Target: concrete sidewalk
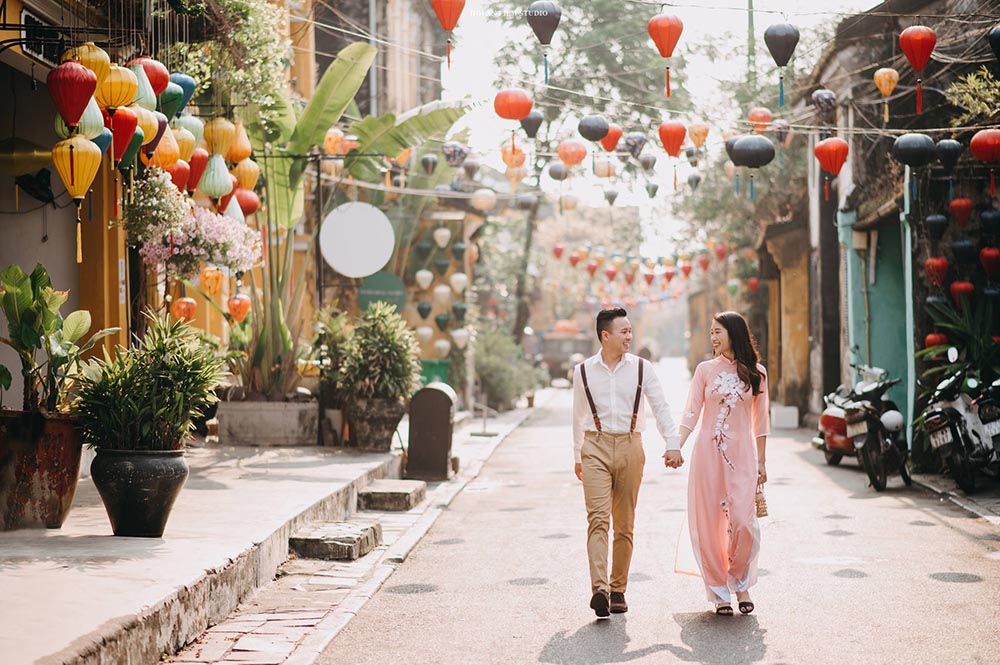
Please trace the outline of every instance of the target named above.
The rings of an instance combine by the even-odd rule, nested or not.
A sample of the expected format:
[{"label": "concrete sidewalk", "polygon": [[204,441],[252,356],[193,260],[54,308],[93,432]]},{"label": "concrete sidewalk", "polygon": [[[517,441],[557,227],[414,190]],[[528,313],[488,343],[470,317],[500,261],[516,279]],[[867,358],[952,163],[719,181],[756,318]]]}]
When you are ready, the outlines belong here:
[{"label": "concrete sidewalk", "polygon": [[[190,450],[186,457],[192,472],[174,508],[162,539],[119,538],[112,536],[107,514],[90,479],[81,479],[71,514],[60,530],[25,530],[0,533],[0,597],[8,600],[0,608],[0,661],[5,665],[43,663],[151,664],[191,643],[209,627],[223,620],[253,591],[271,582],[279,566],[288,560],[288,536],[309,521],[341,521],[355,512],[358,491],[375,479],[400,477],[402,453],[361,453],[332,448],[262,448],[209,446]],[[468,436],[481,427],[482,420],[467,419],[456,433],[452,451],[461,459],[482,456],[483,441]],[[508,432],[532,412],[524,408],[490,421],[491,429]],[[409,428],[405,420],[399,428],[404,441]]]}]

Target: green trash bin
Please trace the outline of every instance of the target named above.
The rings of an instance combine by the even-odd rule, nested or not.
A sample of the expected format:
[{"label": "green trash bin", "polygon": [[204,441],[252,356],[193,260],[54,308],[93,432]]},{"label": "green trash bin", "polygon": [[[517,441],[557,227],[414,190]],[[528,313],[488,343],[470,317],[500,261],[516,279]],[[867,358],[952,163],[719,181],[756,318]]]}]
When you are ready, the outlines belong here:
[{"label": "green trash bin", "polygon": [[451,363],[451,359],[436,360],[430,359],[421,359],[422,369],[421,373],[423,386],[432,383],[437,382],[448,383],[448,371]]}]

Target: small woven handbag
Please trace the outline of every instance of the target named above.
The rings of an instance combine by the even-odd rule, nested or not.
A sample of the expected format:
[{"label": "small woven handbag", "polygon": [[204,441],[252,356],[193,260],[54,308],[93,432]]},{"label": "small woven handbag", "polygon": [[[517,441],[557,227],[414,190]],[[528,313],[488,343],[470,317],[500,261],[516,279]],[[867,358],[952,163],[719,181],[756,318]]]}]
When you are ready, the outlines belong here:
[{"label": "small woven handbag", "polygon": [[757,517],[764,517],[768,516],[767,502],[763,492],[762,484],[759,483],[757,487],[755,498],[756,513]]}]

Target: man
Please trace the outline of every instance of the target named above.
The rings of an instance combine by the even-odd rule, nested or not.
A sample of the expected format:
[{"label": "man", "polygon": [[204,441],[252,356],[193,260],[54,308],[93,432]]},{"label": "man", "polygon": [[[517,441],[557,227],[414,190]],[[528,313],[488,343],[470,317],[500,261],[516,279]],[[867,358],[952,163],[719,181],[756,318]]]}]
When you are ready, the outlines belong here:
[{"label": "man", "polygon": [[[632,338],[632,327],[623,308],[607,308],[597,314],[596,327],[602,351],[576,366],[573,373],[574,404],[573,423],[575,474],[582,481],[588,518],[588,536],[587,543],[592,589],[591,607],[599,619],[628,611],[625,595],[633,546],[634,513],[645,460],[641,437],[647,423],[641,398],[645,394],[667,448],[666,466],[675,468],[681,465],[677,430],[657,376],[650,363],[628,352]],[[608,578],[608,533],[613,521],[612,575]]]}]

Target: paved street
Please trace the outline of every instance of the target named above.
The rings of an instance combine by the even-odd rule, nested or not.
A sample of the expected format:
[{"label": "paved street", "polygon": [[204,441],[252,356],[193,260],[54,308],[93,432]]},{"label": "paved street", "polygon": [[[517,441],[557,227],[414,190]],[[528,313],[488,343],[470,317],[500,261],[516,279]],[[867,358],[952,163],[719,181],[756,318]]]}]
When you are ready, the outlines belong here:
[{"label": "paved street", "polygon": [[[769,441],[768,517],[763,526],[760,583],[752,591],[758,610],[750,617],[717,617],[710,613],[700,579],[673,573],[675,553],[684,515],[686,473],[663,470],[659,437],[647,435],[647,468],[639,502],[628,612],[598,623],[589,608],[582,488],[573,475],[569,420],[571,397],[567,389],[532,417],[500,446],[478,477],[455,499],[413,553],[317,661],[326,665],[375,663],[722,663],[993,663],[1000,648],[997,602],[1000,598],[1000,530],[921,490],[903,488],[898,478],[883,495],[869,489],[865,475],[852,462],[831,469],[808,443],[810,432],[777,432]],[[682,405],[687,373],[682,360],[670,359],[658,366],[676,413]]]}]

